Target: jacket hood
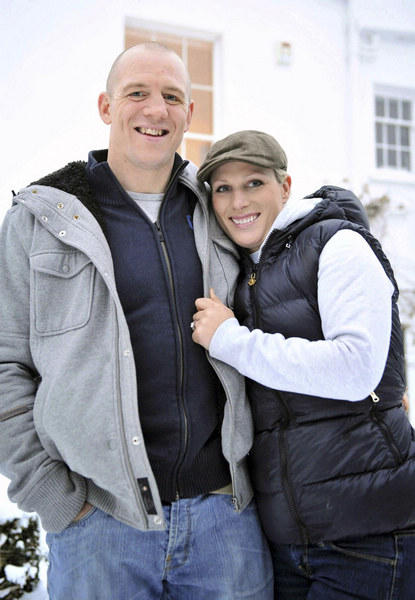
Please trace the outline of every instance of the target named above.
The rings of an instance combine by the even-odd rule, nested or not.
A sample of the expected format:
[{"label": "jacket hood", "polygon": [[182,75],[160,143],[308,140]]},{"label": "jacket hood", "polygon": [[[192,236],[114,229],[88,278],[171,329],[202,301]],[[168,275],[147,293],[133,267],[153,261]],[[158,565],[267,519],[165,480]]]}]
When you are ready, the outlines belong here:
[{"label": "jacket hood", "polygon": [[342,212],[346,220],[356,224],[361,225],[368,230],[370,229],[369,221],[363,205],[356,195],[350,191],[336,186],[324,186],[312,194],[304,198],[318,198],[327,199],[334,203]]},{"label": "jacket hood", "polygon": [[318,190],[300,200],[289,202],[278,215],[266,238],[258,251],[250,256],[255,262],[258,260],[263,248],[273,231],[277,230],[294,236],[306,227],[316,222],[328,219],[338,219],[347,221],[362,226],[369,231],[369,222],[364,208],[361,202],[352,192],[342,188],[334,186],[323,186]]},{"label": "jacket hood", "polygon": [[[296,202],[289,203],[278,216],[275,222],[275,229],[283,230],[296,221],[304,218],[318,220],[329,218],[339,218],[361,226],[368,230],[370,229],[369,222],[364,207],[358,198],[350,191],[334,186],[324,186],[315,192]],[[313,210],[316,214],[311,214]]]}]

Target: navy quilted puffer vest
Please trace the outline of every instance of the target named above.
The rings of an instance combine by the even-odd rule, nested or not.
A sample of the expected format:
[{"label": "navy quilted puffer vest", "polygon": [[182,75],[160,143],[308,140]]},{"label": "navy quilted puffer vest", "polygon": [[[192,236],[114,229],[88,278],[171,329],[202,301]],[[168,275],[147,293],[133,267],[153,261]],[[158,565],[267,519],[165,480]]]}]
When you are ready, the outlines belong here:
[{"label": "navy quilted puffer vest", "polygon": [[[325,187],[312,195],[324,198],[307,217],[290,225],[286,230],[273,232],[263,250],[260,262],[256,267],[246,254],[242,260],[242,270],[236,296],[235,313],[240,322],[250,329],[259,328],[268,333],[281,333],[286,337],[301,337],[312,341],[324,339],[317,301],[317,276],[320,253],[329,239],[339,230],[347,228],[357,231],[368,241],[395,286],[395,292],[392,303],[393,321],[389,354],[382,379],[372,395],[357,402],[336,400],[273,390],[252,381],[247,382],[256,428],[254,445],[250,459],[251,472],[262,522],[268,538],[277,543],[311,543],[386,532],[415,524],[415,446],[412,429],[402,407],[402,397],[405,389],[403,344],[397,304],[398,293],[391,267],[378,242],[368,231],[357,198],[342,189]],[[247,284],[254,274],[255,285]]]}]

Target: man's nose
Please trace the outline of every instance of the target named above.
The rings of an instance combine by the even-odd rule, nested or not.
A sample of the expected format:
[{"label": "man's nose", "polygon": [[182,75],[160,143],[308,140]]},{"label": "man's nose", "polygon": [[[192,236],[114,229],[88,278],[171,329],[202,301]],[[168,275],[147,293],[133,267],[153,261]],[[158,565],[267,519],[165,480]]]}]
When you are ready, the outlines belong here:
[{"label": "man's nose", "polygon": [[150,117],[158,119],[162,119],[166,117],[168,113],[165,99],[160,95],[150,95],[146,100],[144,105],[143,110],[144,115]]}]

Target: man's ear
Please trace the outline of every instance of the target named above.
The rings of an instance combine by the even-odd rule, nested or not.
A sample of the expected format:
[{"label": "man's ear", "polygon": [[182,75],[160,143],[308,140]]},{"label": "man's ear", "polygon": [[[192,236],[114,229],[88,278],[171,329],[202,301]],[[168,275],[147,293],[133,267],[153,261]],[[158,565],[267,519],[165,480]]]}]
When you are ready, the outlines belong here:
[{"label": "man's ear", "polygon": [[110,100],[107,92],[102,92],[99,96],[98,101],[98,105],[99,113],[101,118],[105,124],[111,124],[112,122],[110,107]]},{"label": "man's ear", "polygon": [[189,102],[187,117],[186,121],[186,125],[184,131],[186,132],[189,130],[193,114],[194,106],[194,101]]}]

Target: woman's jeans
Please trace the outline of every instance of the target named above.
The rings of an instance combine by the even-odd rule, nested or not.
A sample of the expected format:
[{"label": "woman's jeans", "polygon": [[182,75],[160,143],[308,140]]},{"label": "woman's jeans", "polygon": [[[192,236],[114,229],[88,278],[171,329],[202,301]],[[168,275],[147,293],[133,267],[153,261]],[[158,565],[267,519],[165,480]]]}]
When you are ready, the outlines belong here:
[{"label": "woman's jeans", "polygon": [[47,534],[50,562],[48,580],[50,600],[238,600],[273,600],[273,583],[272,564],[268,546],[259,523],[254,501],[241,514],[234,510],[230,495],[211,494],[177,501],[163,508],[167,526],[165,531],[140,531],[118,521],[98,509],[94,509],[60,533]]},{"label": "woman's jeans", "polygon": [[415,528],[386,534],[363,537],[355,540],[322,543],[308,546],[271,544],[274,566],[275,600],[411,600],[415,599]]}]

